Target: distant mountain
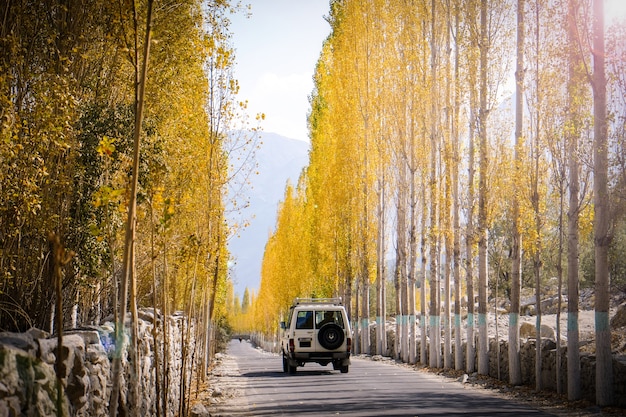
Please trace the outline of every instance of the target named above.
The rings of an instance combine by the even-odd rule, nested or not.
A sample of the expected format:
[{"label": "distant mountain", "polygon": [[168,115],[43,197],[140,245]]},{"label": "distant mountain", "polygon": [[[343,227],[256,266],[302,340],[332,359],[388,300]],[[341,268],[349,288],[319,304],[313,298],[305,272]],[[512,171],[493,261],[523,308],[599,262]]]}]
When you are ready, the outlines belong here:
[{"label": "distant mountain", "polygon": [[278,203],[283,200],[285,188],[288,180],[295,186],[303,168],[308,164],[309,143],[300,140],[292,139],[273,133],[262,132],[261,137],[262,144],[257,153],[258,173],[251,180],[251,186],[247,192],[250,204],[243,212],[244,217],[250,219],[250,225],[240,233],[240,237],[233,237],[229,243],[229,247],[234,263],[231,267],[231,276],[234,282],[235,293],[241,297],[246,287],[250,289],[258,290],[260,283],[260,275],[262,259],[266,243],[270,234],[275,229]]}]

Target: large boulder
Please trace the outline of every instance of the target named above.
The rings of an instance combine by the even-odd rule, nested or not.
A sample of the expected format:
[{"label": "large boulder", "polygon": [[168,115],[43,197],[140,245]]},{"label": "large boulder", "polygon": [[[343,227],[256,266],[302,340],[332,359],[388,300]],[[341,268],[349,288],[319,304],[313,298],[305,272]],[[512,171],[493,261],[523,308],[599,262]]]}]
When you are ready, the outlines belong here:
[{"label": "large boulder", "polygon": [[611,328],[615,329],[620,328],[626,326],[626,302],[619,307],[618,308],[616,314],[611,318],[610,322]]},{"label": "large boulder", "polygon": [[[527,339],[536,339],[536,326],[525,322],[520,324],[520,338]],[[546,338],[548,339],[555,340],[555,331],[549,326],[542,324],[540,333],[542,338]]]}]

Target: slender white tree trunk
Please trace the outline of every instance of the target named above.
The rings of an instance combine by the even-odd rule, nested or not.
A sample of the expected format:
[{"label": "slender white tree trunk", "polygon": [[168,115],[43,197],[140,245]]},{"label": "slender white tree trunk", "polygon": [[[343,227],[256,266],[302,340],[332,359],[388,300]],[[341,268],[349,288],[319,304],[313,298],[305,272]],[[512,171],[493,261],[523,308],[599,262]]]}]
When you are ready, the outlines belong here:
[{"label": "slender white tree trunk", "polygon": [[[111,398],[109,402],[109,412],[111,417],[117,417],[121,378],[121,355],[125,348],[123,329],[125,325],[126,310],[128,298],[128,288],[134,286],[130,281],[135,279],[134,274],[133,258],[136,221],[136,211],[139,170],[141,125],[143,120],[144,98],[151,39],[153,0],[148,0],[145,37],[141,73],[139,73],[138,46],[137,40],[135,47],[136,52],[135,57],[136,73],[135,118],[133,165],[131,185],[126,226],[122,289],[118,303],[118,319],[116,323],[116,350],[112,366],[113,370]],[[134,27],[137,39],[138,28]]]},{"label": "slender white tree trunk", "polygon": [[[515,192],[513,200],[512,248],[511,253],[512,260],[511,279],[511,305],[509,315],[508,351],[509,369],[509,381],[513,386],[522,384],[520,355],[519,326],[521,280],[522,265],[521,260],[521,235],[519,229],[519,194]],[[515,174],[514,181],[521,181],[521,160],[520,151],[523,141],[523,107],[524,85],[524,27],[525,0],[518,0],[517,5],[517,63],[516,67],[515,136]],[[513,184],[516,190],[518,184]]]},{"label": "slender white tree trunk", "polygon": [[[420,280],[420,361],[423,365],[427,365],[427,357],[428,353],[427,344],[427,331],[426,294],[426,280],[427,250],[427,229],[426,227],[428,215],[426,210],[422,210],[421,225],[421,257]],[[425,181],[422,179],[422,195],[426,196],[426,188]]]},{"label": "slender white tree trunk", "polygon": [[[460,105],[460,79],[459,70],[460,66],[459,47],[458,38],[454,45],[455,50],[454,75],[454,112],[452,122],[453,157],[452,170],[453,216],[453,236],[454,241],[453,250],[454,301],[454,323],[455,345],[455,370],[463,370],[463,359],[461,325],[461,292],[460,269],[460,241],[461,237],[460,230],[460,226],[459,177],[459,135],[458,133]],[[454,23],[456,37],[460,36],[460,9],[457,2],[454,11]]]},{"label": "slender white tree trunk", "polygon": [[614,401],[613,372],[611,346],[611,332],[609,324],[609,311],[610,303],[609,284],[608,251],[611,238],[610,233],[610,211],[608,187],[608,160],[606,92],[604,29],[604,9],[603,0],[593,0],[593,52],[594,134],[594,205],[595,209],[594,224],[595,258],[595,318],[596,340],[596,405],[605,406],[613,405]]},{"label": "slender white tree trunk", "polygon": [[437,119],[438,111],[436,103],[437,91],[437,83],[438,51],[437,44],[438,34],[436,22],[437,12],[437,1],[431,0],[431,104],[431,112],[430,153],[430,237],[429,241],[430,247],[430,294],[431,294],[429,319],[430,323],[430,346],[429,367],[439,367],[439,359],[441,355],[440,336],[440,305],[438,304],[439,296],[438,245],[438,195],[437,182],[438,184],[437,158],[439,149],[438,144],[438,126]]},{"label": "slender white tree trunk", "polygon": [[569,73],[568,88],[569,128],[567,156],[568,160],[569,182],[568,231],[567,255],[568,269],[567,268],[568,281],[567,354],[567,395],[569,401],[578,401],[581,397],[581,380],[578,313],[579,309],[579,208],[579,173],[578,150],[578,110],[574,108],[574,104],[577,100],[580,77],[579,72],[581,58],[578,52],[576,30],[576,18],[579,8],[578,0],[568,0],[568,20],[567,25],[568,39]]},{"label": "slender white tree trunk", "polygon": [[417,255],[417,219],[418,213],[417,209],[416,174],[415,176],[416,165],[414,147],[414,134],[412,129],[411,134],[411,158],[410,181],[410,222],[409,245],[408,296],[408,335],[409,339],[408,344],[408,363],[414,364],[416,361],[416,322],[415,299],[415,290]]},{"label": "slender white tree trunk", "polygon": [[[469,373],[474,372],[476,368],[475,359],[475,336],[474,331],[475,327],[474,318],[475,320],[474,279],[474,252],[473,248],[475,240],[474,237],[474,180],[475,171],[474,164],[475,155],[474,146],[474,128],[470,125],[470,134],[468,152],[468,208],[465,245],[466,253],[466,276],[467,298],[467,321],[466,330],[467,334],[466,351],[466,371]],[[473,87],[470,84],[470,97],[475,96]],[[471,119],[475,119],[474,107],[472,104]],[[472,103],[476,100],[470,99]]]},{"label": "slender white tree trunk", "polygon": [[479,92],[480,102],[479,127],[479,180],[478,229],[477,233],[479,250],[478,257],[479,289],[478,322],[479,338],[478,373],[484,375],[489,375],[489,352],[487,326],[487,314],[488,306],[487,302],[488,268],[487,200],[488,153],[487,144],[487,89],[488,55],[487,10],[487,0],[481,0],[480,18],[481,26],[480,57],[480,88]]},{"label": "slender white tree trunk", "polygon": [[377,333],[376,348],[376,354],[382,355],[386,355],[386,334],[385,321],[386,319],[384,289],[386,280],[385,277],[385,176],[383,172],[378,184],[378,225],[377,248],[377,270],[376,291],[377,295],[376,304],[377,311],[376,324]]},{"label": "slender white tree trunk", "polygon": [[401,169],[402,181],[401,187],[402,189],[399,193],[399,198],[401,198],[402,210],[397,213],[399,217],[398,222],[399,225],[398,230],[399,237],[398,242],[398,272],[400,275],[401,301],[401,312],[400,316],[401,324],[401,358],[404,363],[409,362],[409,352],[408,315],[409,307],[407,267],[407,229],[406,225],[407,209],[407,188],[409,185],[407,176],[408,172],[407,161],[403,160]]}]

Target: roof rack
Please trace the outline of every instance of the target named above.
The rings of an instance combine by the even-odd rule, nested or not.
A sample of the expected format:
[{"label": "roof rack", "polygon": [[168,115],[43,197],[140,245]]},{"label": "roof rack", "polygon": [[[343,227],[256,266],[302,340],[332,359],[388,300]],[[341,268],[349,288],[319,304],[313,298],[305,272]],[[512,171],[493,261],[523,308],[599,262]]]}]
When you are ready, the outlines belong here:
[{"label": "roof rack", "polygon": [[342,305],[342,297],[334,297],[332,298],[295,298],[294,305],[307,304],[323,304]]}]

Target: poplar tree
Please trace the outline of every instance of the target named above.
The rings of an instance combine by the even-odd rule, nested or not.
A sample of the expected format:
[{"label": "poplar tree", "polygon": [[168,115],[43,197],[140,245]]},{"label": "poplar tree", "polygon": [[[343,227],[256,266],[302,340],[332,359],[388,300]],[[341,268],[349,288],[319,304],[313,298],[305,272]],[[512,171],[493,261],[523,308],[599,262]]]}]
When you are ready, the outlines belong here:
[{"label": "poplar tree", "polygon": [[474,289],[475,275],[475,261],[476,231],[475,209],[476,189],[475,183],[476,171],[476,136],[478,129],[478,112],[477,93],[478,79],[477,70],[479,66],[476,58],[478,41],[476,23],[478,11],[477,2],[470,2],[467,12],[468,28],[470,33],[467,52],[469,111],[468,130],[467,171],[467,208],[465,234],[465,264],[467,300],[467,309],[466,338],[467,342],[466,353],[466,372],[471,373],[476,370],[476,342],[475,329],[476,325],[475,308],[475,293]]},{"label": "poplar tree", "polygon": [[[511,253],[512,260],[511,273],[511,299],[509,317],[509,344],[508,348],[509,370],[509,382],[514,385],[518,385],[522,383],[520,357],[519,326],[521,280],[521,235],[519,229],[519,196],[516,191],[513,196],[512,242]],[[525,0],[517,0],[517,57],[516,64],[515,119],[514,181],[519,181],[521,176],[522,163],[520,155],[523,139],[523,118],[524,108],[523,104],[524,88],[524,52],[525,44],[524,40],[525,32],[524,18],[525,10]]]},{"label": "poplar tree", "polygon": [[594,231],[595,253],[595,318],[596,340],[596,403],[600,406],[608,406],[614,404],[613,373],[611,346],[611,332],[609,324],[609,313],[610,301],[608,251],[611,239],[610,230],[610,211],[608,187],[608,137],[606,89],[604,23],[604,6],[602,0],[593,0],[593,75],[592,79],[594,111],[594,140],[593,144],[594,166]]},{"label": "poplar tree", "polygon": [[478,239],[478,283],[479,289],[478,304],[478,327],[479,333],[478,370],[479,374],[487,375],[489,371],[487,320],[487,297],[488,275],[487,252],[488,248],[487,201],[488,185],[487,181],[488,169],[488,137],[487,128],[488,106],[487,98],[488,90],[487,78],[488,74],[488,57],[490,40],[488,34],[488,0],[480,0],[480,40],[479,47],[480,51],[479,80],[479,113],[478,117],[479,149],[478,221],[477,235]]},{"label": "poplar tree", "polygon": [[579,88],[583,84],[582,73],[582,62],[578,49],[578,41],[576,23],[579,10],[579,0],[568,0],[567,19],[567,47],[568,69],[567,94],[568,106],[566,130],[567,161],[569,177],[569,200],[567,217],[568,221],[567,262],[568,287],[567,292],[568,299],[567,314],[567,392],[568,400],[573,401],[580,399],[581,394],[578,313],[579,313],[579,223],[580,204],[579,193],[579,163],[578,159],[579,123],[580,113],[579,109],[580,93]]},{"label": "poplar tree", "polygon": [[[123,270],[120,295],[118,302],[118,311],[115,329],[116,337],[116,353],[112,364],[113,372],[113,385],[109,406],[110,416],[115,417],[118,411],[119,394],[121,381],[121,361],[122,353],[125,349],[124,332],[129,286],[134,289],[136,282],[134,263],[136,224],[137,194],[139,172],[140,150],[140,141],[142,129],[145,90],[149,59],[152,24],[152,13],[153,1],[149,0],[147,7],[145,38],[143,46],[143,58],[140,66],[139,56],[138,29],[135,25],[135,58],[136,72],[135,78],[136,82],[135,109],[135,129],[133,145],[133,155],[132,176],[127,215],[123,264]],[[137,347],[136,314],[133,315],[133,349],[135,356]],[[138,388],[138,368],[136,365],[131,373],[131,379],[134,383],[133,387]],[[134,296],[130,306],[136,313],[136,300]],[[132,400],[138,402],[138,396],[135,391]],[[139,361],[136,357],[135,364]],[[137,16],[133,21],[137,22]],[[133,409],[133,413],[138,410]]]},{"label": "poplar tree", "polygon": [[461,240],[460,213],[460,181],[459,177],[460,165],[460,106],[461,102],[460,51],[460,46],[462,37],[461,26],[461,7],[460,2],[455,1],[453,5],[454,31],[453,35],[454,45],[454,98],[451,133],[451,139],[453,142],[452,159],[452,175],[453,220],[452,222],[454,243],[453,250],[454,299],[454,324],[455,346],[455,370],[463,370],[463,353],[461,347],[462,343],[461,318]]},{"label": "poplar tree", "polygon": [[440,367],[441,351],[440,346],[441,332],[439,294],[440,289],[439,272],[439,245],[438,220],[439,216],[438,169],[437,158],[439,150],[438,112],[437,108],[438,98],[438,85],[437,80],[438,74],[439,52],[437,23],[438,11],[436,0],[431,0],[430,27],[431,39],[430,50],[431,54],[430,61],[431,68],[430,79],[431,84],[430,133],[430,150],[429,193],[430,203],[429,207],[430,213],[429,235],[430,281],[430,340],[429,367]]}]

